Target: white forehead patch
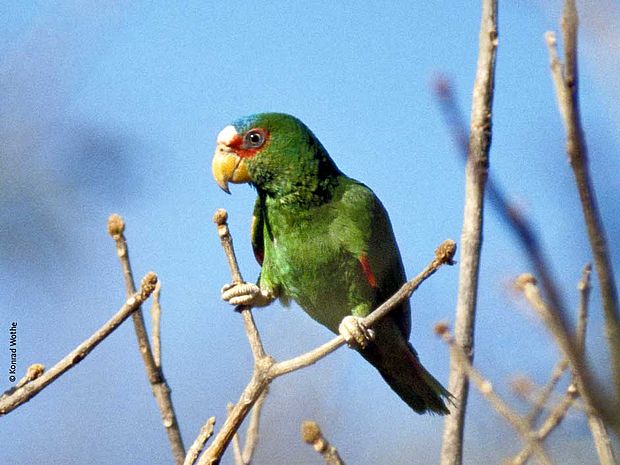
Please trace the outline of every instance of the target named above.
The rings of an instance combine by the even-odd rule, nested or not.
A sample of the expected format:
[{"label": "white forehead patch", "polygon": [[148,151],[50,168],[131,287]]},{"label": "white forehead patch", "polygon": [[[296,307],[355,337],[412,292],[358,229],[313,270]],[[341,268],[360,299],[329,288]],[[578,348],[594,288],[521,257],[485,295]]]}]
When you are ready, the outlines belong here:
[{"label": "white forehead patch", "polygon": [[217,137],[217,143],[220,144],[229,145],[232,141],[234,137],[238,134],[236,130],[233,125],[228,125],[222,129],[219,133]]}]

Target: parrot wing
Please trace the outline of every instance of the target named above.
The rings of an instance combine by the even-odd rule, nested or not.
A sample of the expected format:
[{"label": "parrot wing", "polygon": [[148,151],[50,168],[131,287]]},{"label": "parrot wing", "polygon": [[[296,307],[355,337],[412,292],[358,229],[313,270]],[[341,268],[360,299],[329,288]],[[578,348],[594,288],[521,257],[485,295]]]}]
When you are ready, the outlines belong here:
[{"label": "parrot wing", "polygon": [[[405,274],[400,254],[387,212],[381,202],[371,189],[359,182],[351,179],[347,179],[347,186],[339,202],[339,211],[332,225],[332,234],[336,234],[341,238],[344,248],[358,260],[364,276],[369,286],[373,289],[374,295],[372,310],[392,296],[405,282]],[[405,339],[409,338],[411,323],[409,302],[405,301],[400,308],[390,314],[398,326]]]},{"label": "parrot wing", "polygon": [[258,263],[262,266],[264,258],[264,203],[259,195],[255,203],[251,227],[251,243],[254,255]]}]

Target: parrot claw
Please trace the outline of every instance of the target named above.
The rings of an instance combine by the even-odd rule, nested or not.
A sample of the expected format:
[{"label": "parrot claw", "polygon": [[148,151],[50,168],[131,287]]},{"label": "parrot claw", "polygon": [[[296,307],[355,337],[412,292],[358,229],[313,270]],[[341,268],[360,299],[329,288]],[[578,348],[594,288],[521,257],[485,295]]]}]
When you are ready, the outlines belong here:
[{"label": "parrot claw", "polygon": [[224,298],[223,295],[225,292],[234,287],[239,283],[229,283],[227,284],[226,284],[221,288],[220,293],[222,294],[222,298]]},{"label": "parrot claw", "polygon": [[241,283],[232,283],[224,285],[221,290],[221,295],[222,299],[235,306],[240,305],[256,307],[266,306],[274,300],[274,297],[271,292],[261,288],[255,284],[243,282]]},{"label": "parrot claw", "polygon": [[350,348],[363,349],[368,345],[368,343],[374,340],[375,334],[373,330],[366,327],[362,321],[363,318],[352,316],[346,316],[339,325],[339,333],[341,334]]}]

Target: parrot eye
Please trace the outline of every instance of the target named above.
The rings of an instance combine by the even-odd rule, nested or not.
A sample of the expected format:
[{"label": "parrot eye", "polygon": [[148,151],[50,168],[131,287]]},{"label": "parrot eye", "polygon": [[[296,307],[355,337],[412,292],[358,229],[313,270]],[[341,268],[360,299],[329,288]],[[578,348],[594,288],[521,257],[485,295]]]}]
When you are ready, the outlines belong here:
[{"label": "parrot eye", "polygon": [[266,138],[265,133],[262,129],[252,129],[246,133],[244,140],[245,144],[248,148],[257,148],[261,147],[264,143]]}]

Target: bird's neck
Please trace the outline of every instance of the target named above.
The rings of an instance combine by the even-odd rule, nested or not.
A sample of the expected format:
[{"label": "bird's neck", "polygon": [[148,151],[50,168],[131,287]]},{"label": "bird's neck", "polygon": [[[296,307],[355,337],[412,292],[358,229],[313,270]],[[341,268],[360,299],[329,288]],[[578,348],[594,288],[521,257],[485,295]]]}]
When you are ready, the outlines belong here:
[{"label": "bird's neck", "polygon": [[320,206],[330,202],[339,183],[340,176],[334,175],[312,180],[301,180],[298,182],[289,182],[280,186],[270,186],[270,189],[263,189],[257,187],[258,193],[265,201],[267,205],[277,208],[278,206],[287,207],[292,206],[304,209]]},{"label": "bird's neck", "polygon": [[[301,156],[287,154],[278,159],[271,157],[260,163],[254,163],[252,167],[252,176],[255,180],[254,185],[262,196],[269,200],[271,204],[287,206],[292,205],[304,208],[321,205],[330,201],[343,175],[323,147],[317,142],[309,146],[307,152]],[[287,160],[295,159],[294,164],[287,164]],[[264,165],[269,162],[272,165]]]}]

